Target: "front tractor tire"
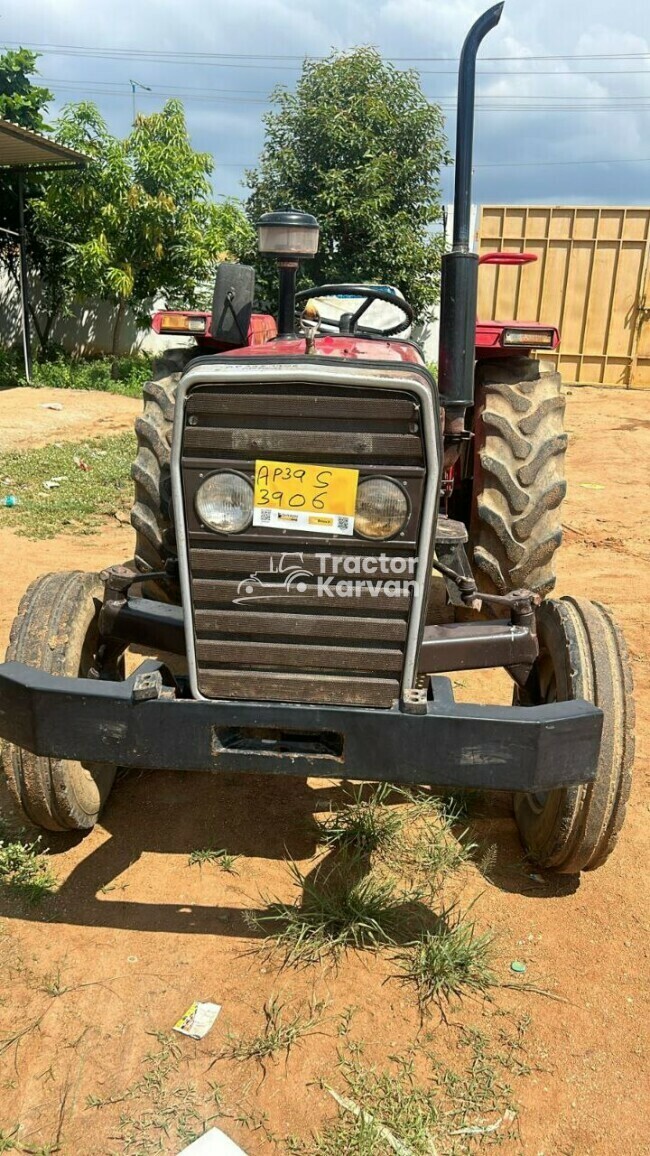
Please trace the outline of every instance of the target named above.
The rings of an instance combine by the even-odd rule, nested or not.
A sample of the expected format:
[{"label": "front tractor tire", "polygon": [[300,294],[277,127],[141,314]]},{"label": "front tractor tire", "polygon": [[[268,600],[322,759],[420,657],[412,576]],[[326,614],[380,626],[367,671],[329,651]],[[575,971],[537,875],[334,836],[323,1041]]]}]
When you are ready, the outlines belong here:
[{"label": "front tractor tire", "polygon": [[634,754],[634,710],[632,676],[624,640],[609,612],[599,603],[567,597],[558,601],[548,600],[539,608],[537,626],[540,652],[525,687],[515,689],[514,704],[528,706],[584,698],[603,710],[603,729],[596,779],[590,783],[538,794],[516,794],[515,814],[520,836],[530,861],[542,868],[572,875],[599,867],[612,852],[623,823],[630,789]]},{"label": "front tractor tire", "polygon": [[[98,574],[75,572],[47,574],[31,584],[23,597],[12,627],[6,661],[22,663],[53,675],[83,678],[90,675],[99,645],[98,615],[103,589]],[[48,831],[86,830],[92,828],[111,789],[116,771],[114,764],[82,764],[76,761],[38,756],[11,743],[3,747],[3,763],[10,787],[27,819]],[[121,658],[117,656],[111,673],[123,677]]]},{"label": "front tractor tire", "polygon": [[[134,558],[137,569],[143,574],[164,570],[167,562],[176,558],[176,543],[171,508],[170,454],[177,385],[189,361],[196,356],[196,347],[182,348],[168,349],[154,364],[152,379],[143,386],[144,404],[143,414],[136,420],[137,455],[132,467],[132,476],[135,483],[135,498],[131,513],[131,522],[136,534]],[[168,581],[161,584],[153,579],[143,587],[145,595],[163,600],[174,599],[174,584]]]},{"label": "front tractor tire", "polygon": [[477,583],[485,592],[502,594],[525,586],[544,598],[555,587],[555,555],[562,541],[560,508],[566,492],[565,467],[567,436],[564,430],[564,401],[560,377],[549,364],[531,358],[519,357],[508,360],[485,360],[476,367],[474,438],[474,473],[470,536],[470,555]]}]

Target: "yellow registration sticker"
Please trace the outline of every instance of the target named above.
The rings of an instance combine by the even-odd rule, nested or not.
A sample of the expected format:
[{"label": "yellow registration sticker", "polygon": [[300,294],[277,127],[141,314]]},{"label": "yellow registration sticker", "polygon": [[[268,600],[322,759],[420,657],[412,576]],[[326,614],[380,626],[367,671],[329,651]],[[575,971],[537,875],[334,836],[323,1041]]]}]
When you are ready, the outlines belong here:
[{"label": "yellow registration sticker", "polygon": [[271,527],[337,535],[349,535],[353,533],[359,470],[318,465],[259,460],[255,464],[255,479],[253,525],[267,528]]}]

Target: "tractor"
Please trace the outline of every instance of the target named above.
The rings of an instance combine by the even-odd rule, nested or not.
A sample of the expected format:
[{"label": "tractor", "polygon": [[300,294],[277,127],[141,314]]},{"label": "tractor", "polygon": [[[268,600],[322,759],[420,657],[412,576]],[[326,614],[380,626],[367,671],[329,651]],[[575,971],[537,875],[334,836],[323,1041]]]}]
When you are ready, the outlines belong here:
[{"label": "tractor", "polygon": [[[566,492],[564,461],[568,441],[563,429],[564,398],[559,375],[551,364],[532,356],[533,352],[556,349],[560,343],[557,327],[537,322],[477,321],[475,338],[474,416],[447,431],[443,488],[446,494],[445,513],[452,512],[470,528],[469,557],[478,581],[498,594],[523,585],[544,596],[555,586],[554,557],[563,537],[558,511]],[[159,500],[159,469],[170,494],[168,448],[154,465],[150,450],[156,450],[145,421],[138,428],[140,453],[133,472],[138,496],[131,517],[137,537],[136,558],[141,569],[159,568],[176,555],[171,520]],[[241,346],[242,335],[212,324],[211,312],[192,310],[160,310],[153,315],[152,330],[161,335],[193,336],[195,345],[168,350],[155,365],[154,381],[173,397],[180,373],[198,356]],[[526,424],[528,435],[525,455],[513,454],[513,441],[525,448],[516,424],[521,410],[507,403],[514,394],[503,386],[523,386],[531,398]],[[334,298],[318,297],[319,288],[309,290],[311,299],[322,312],[333,298],[336,311],[365,302],[362,291],[376,286],[354,287],[354,294],[345,295],[338,285],[330,288]],[[252,312],[245,343],[253,346],[276,338],[278,329],[272,315]],[[478,265],[518,267],[538,260],[536,253],[488,252],[479,258]],[[386,288],[388,294],[375,297],[369,310],[380,303],[385,320],[400,313],[399,291]],[[337,328],[337,318],[325,315],[320,329],[323,333]],[[149,416],[156,423],[156,401],[150,383],[144,392],[155,400]],[[223,308],[223,296],[217,295],[216,308]],[[365,325],[355,331],[374,335]],[[513,523],[512,515],[524,515]],[[509,511],[504,518],[503,502]],[[147,495],[155,494],[153,505]]]},{"label": "tractor", "polygon": [[[573,596],[551,599],[564,493],[564,403],[558,374],[532,353],[557,346],[557,331],[539,324],[476,322],[478,263],[469,236],[476,57],[482,40],[501,18],[502,3],[480,15],[466,37],[460,60],[452,248],[442,259],[439,381],[427,369],[419,345],[402,335],[414,319],[410,304],[385,286],[327,285],[295,290],[299,265],[317,253],[319,225],[310,213],[289,209],[266,213],[258,223],[259,250],[279,264],[278,318],[254,312],[254,271],[232,262],[218,267],[211,313],[165,311],[153,320],[158,331],[196,337],[196,346],[169,351],[145,389],[135,465],[134,558],[100,573],[47,574],[32,584],[22,599],[0,675],[0,729],[8,778],[26,817],[47,830],[85,830],[95,825],[119,767],[348,778],[455,791],[509,792],[527,859],[540,868],[573,875],[604,863],[623,823],[634,755],[632,684],[624,642],[607,608]],[[514,684],[510,706],[455,702],[450,673],[503,667]],[[325,325],[317,303],[331,298],[355,303]],[[373,302],[391,305],[400,315],[392,324],[370,325]],[[513,254],[489,254],[487,260],[513,261]]]}]

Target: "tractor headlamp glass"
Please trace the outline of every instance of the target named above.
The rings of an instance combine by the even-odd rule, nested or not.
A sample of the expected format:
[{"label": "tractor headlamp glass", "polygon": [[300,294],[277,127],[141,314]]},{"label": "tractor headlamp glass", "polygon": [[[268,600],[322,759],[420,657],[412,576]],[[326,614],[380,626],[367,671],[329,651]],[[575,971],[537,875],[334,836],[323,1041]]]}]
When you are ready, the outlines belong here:
[{"label": "tractor headlamp glass", "polygon": [[226,534],[238,533],[246,529],[251,523],[253,511],[253,489],[249,481],[242,475],[227,471],[222,471],[211,475],[200,485],[195,497],[195,506],[198,517],[210,529]]},{"label": "tractor headlamp glass", "polygon": [[364,537],[375,539],[386,539],[392,537],[402,530],[409,516],[409,503],[407,495],[400,485],[389,479],[382,477],[376,477],[362,480],[358,485],[355,515],[355,530]]}]

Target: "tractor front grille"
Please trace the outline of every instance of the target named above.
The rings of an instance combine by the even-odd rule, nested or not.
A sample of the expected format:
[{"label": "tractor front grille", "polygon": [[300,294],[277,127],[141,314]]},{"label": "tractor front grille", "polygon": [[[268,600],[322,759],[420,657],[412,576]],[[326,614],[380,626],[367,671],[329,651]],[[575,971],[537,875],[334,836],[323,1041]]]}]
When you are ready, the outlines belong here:
[{"label": "tractor front grille", "polygon": [[[368,585],[366,574],[350,572],[351,557],[415,559],[426,468],[418,396],[396,391],[296,383],[289,384],[194,385],[187,392],[183,420],[181,468],[198,693],[208,698],[258,700],[387,707],[398,699],[412,602],[407,570],[395,575],[388,591]],[[411,513],[403,534],[397,541],[371,542],[359,536],[343,537],[257,527],[228,537],[207,531],[198,520],[193,503],[197,488],[213,469],[232,468],[253,479],[256,458],[359,468],[361,478],[375,473],[399,479],[409,494]],[[331,576],[330,589],[343,580],[347,592],[325,593],[325,579]],[[301,570],[299,578],[287,580],[290,567]],[[368,579],[376,584],[381,574]]]}]

